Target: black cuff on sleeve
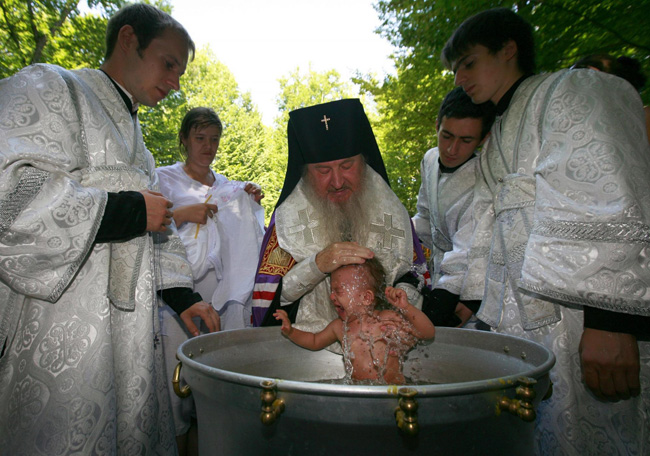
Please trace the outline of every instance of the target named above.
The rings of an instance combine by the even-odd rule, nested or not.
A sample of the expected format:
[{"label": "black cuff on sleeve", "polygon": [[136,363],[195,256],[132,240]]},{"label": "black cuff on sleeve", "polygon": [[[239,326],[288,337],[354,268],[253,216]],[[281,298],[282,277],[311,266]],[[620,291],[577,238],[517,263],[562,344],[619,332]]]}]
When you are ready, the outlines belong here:
[{"label": "black cuff on sleeve", "polygon": [[427,289],[423,289],[422,293],[424,301],[423,300],[422,310],[435,326],[441,326],[454,327],[459,325],[462,321],[454,314],[460,296],[443,289],[435,289],[430,291]]},{"label": "black cuff on sleeve", "polygon": [[394,286],[395,286],[400,283],[407,283],[414,286],[416,288],[420,287],[419,286],[419,280],[417,276],[413,273],[412,272],[408,272],[396,280],[395,281],[393,285]]},{"label": "black cuff on sleeve", "polygon": [[465,306],[471,310],[473,314],[476,314],[480,308],[481,302],[483,301],[479,300],[474,300],[470,301],[461,301]]},{"label": "black cuff on sleeve", "polygon": [[592,307],[584,306],[584,327],[594,329],[612,332],[628,333],[645,339],[650,337],[650,317],[637,315],[614,312]]},{"label": "black cuff on sleeve", "polygon": [[177,287],[158,291],[159,295],[167,305],[168,305],[179,315],[194,304],[203,300],[200,294],[192,291],[192,289],[188,288]]},{"label": "black cuff on sleeve", "polygon": [[95,238],[95,243],[102,243],[119,241],[123,241],[143,234],[146,230],[147,217],[146,212],[146,204],[143,196],[140,192],[134,191],[125,191],[117,193],[109,192],[106,206],[102,220],[99,229]]}]

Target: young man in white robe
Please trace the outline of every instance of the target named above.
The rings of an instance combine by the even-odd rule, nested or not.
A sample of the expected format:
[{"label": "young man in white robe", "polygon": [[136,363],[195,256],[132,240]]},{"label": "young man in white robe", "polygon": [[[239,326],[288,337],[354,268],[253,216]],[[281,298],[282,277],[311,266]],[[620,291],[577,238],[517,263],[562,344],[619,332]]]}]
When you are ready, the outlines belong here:
[{"label": "young man in white robe", "polygon": [[172,90],[176,91],[194,45],[184,28],[169,15],[149,5],[137,4],[120,9],[107,24],[107,56],[100,70],[89,69],[70,71],[51,65],[33,65],[0,82],[0,342],[0,447],[2,454],[136,454],[159,455],[176,453],[158,333],[157,294],[162,289],[193,333],[197,331],[191,317],[200,316],[212,330],[219,325],[212,306],[193,297],[191,274],[181,242],[168,229],[171,219],[170,202],[157,193],[153,158],[145,147],[134,107],[140,104],[153,107]]},{"label": "young man in white robe", "polygon": [[417,212],[412,220],[418,237],[424,246],[432,250],[428,264],[434,290],[425,300],[424,310],[436,324],[446,326],[457,326],[478,310],[482,296],[484,280],[464,287],[467,262],[463,255],[463,246],[467,245],[472,235],[471,223],[473,192],[477,170],[477,150],[484,142],[494,120],[494,105],[490,102],[475,105],[461,88],[456,88],[446,95],[440,107],[436,123],[438,146],[426,151],[421,163],[421,184],[417,201]]},{"label": "young man in white robe", "polygon": [[443,61],[455,74],[455,81],[477,104],[491,100],[497,107],[497,118],[480,158],[480,177],[475,188],[475,231],[469,254],[469,274],[483,274],[487,284],[478,317],[498,332],[517,335],[540,343],[553,350],[557,361],[551,372],[554,392],[549,400],[541,403],[536,424],[537,454],[598,455],[650,454],[648,418],[650,407],[650,344],[647,340],[650,324],[650,193],[648,183],[650,160],[641,100],[631,84],[615,76],[588,70],[566,70],[555,73],[534,75],[534,46],[531,26],[509,9],[493,9],[471,16],[456,30],[442,51]]}]

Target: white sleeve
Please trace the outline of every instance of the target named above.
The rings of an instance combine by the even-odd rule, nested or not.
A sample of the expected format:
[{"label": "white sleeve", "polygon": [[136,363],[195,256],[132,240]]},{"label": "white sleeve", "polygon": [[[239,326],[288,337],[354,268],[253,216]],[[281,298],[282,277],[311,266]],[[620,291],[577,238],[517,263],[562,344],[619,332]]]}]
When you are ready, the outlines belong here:
[{"label": "white sleeve", "polygon": [[593,306],[607,310],[635,314],[650,315],[650,197],[648,182],[650,171],[650,147],[647,140],[642,103],[637,92],[622,79],[598,71],[576,70],[570,72],[548,97],[546,112],[542,120],[543,139],[535,173],[536,197],[531,233],[526,249],[519,287],[552,300]]},{"label": "white sleeve", "polygon": [[298,300],[305,294],[310,291],[319,283],[327,277],[327,274],[321,272],[318,268],[315,261],[316,253],[302,261],[295,264],[293,268],[282,278],[281,305],[288,305]]},{"label": "white sleeve", "polygon": [[432,237],[432,233],[430,219],[430,213],[428,197],[428,183],[429,179],[425,170],[424,157],[420,165],[421,179],[421,184],[418,195],[416,208],[417,212],[412,219],[416,234],[424,246],[431,249],[433,244]]}]

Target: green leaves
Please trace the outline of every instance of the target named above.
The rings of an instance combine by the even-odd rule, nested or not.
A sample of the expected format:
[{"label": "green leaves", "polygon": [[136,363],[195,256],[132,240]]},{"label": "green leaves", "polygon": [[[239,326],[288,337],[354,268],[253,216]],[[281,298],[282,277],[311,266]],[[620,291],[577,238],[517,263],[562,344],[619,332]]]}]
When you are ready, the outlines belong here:
[{"label": "green leaves", "polygon": [[[396,75],[378,80],[374,75],[358,75],[349,82],[334,70],[319,72],[297,68],[281,79],[277,102],[279,113],[271,127],[264,126],[250,94],[241,92],[233,75],[215,56],[209,48],[200,49],[181,81],[182,90],[171,94],[154,109],[141,107],[140,118],[147,145],[160,166],[179,161],[177,133],[186,111],[195,106],[210,106],[218,112],[224,124],[223,136],[215,165],[216,171],[232,179],[255,181],[263,187],[266,197],[263,201],[268,221],[283,184],[287,157],[286,127],[290,110],[338,99],[361,95],[379,143],[393,189],[413,214],[420,182],[419,163],[425,151],[436,145],[435,122],[440,102],[453,85],[453,76],[442,68],[439,57],[442,47],[459,24],[470,15],[492,7],[511,7],[534,25],[537,48],[537,65],[539,71],[552,71],[569,66],[580,57],[597,52],[631,56],[640,60],[645,75],[650,75],[650,39],[644,18],[650,17],[650,3],[615,0],[545,0],[541,1],[455,0],[379,0],[374,6],[382,22],[378,32],[393,44]],[[67,68],[99,67],[104,55],[104,35],[107,18],[124,4],[124,0],[89,0],[90,14],[80,13],[78,0],[0,0],[0,76],[5,78],[32,62],[56,63]],[[149,2],[171,13],[170,0],[156,0]],[[646,104],[650,103],[650,89],[641,93]]]},{"label": "green leaves", "polygon": [[147,146],[154,156],[159,167],[184,159],[180,156],[178,133],[184,115],[192,108],[201,106],[213,108],[220,117],[224,127],[216,161],[213,166],[216,172],[223,174],[230,179],[255,182],[261,185],[267,197],[263,202],[267,210],[267,220],[273,208],[267,202],[280,195],[274,175],[284,173],[284,169],[278,170],[269,154],[268,139],[270,132],[262,123],[261,116],[252,102],[250,94],[241,92],[233,75],[224,64],[218,61],[208,46],[197,51],[194,61],[189,64],[186,73],[181,80],[181,90],[171,94],[154,108],[145,108],[140,115],[143,132]]},{"label": "green leaves", "polygon": [[89,2],[90,6],[95,6],[97,12],[81,15],[79,8],[80,0],[51,0],[46,2],[33,0],[0,0],[0,43],[4,51],[0,56],[0,78],[7,77],[29,64],[43,62],[60,64],[66,68],[91,67],[98,67],[103,59],[104,51],[104,33],[108,16],[127,2],[123,0]]}]

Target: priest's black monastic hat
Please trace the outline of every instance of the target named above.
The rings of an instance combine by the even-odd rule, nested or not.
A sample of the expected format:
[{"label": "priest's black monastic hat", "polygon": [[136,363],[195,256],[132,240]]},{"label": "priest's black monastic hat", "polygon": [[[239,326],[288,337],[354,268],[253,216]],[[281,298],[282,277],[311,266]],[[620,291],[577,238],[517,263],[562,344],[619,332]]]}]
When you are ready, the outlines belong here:
[{"label": "priest's black monastic hat", "polygon": [[362,153],[367,163],[388,183],[388,178],[382,158],[370,124],[359,99],[345,99],[290,111],[287,131],[289,152],[287,169],[283,188],[276,207],[280,205],[291,193],[300,180],[304,165],[348,158]]}]

